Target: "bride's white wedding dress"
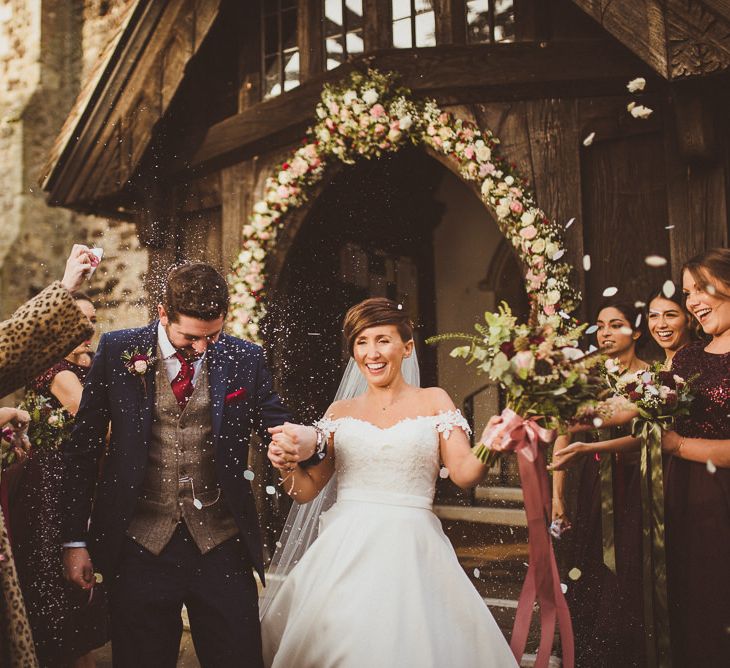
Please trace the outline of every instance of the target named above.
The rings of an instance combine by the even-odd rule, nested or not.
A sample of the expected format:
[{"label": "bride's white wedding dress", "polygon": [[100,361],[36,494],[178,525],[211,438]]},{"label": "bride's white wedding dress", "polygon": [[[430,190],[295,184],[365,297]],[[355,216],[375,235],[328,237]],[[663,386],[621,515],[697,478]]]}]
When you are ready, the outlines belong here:
[{"label": "bride's white wedding dress", "polygon": [[385,429],[349,416],[320,423],[334,434],[338,501],[322,516],[319,536],[287,577],[261,621],[265,663],[276,668],[446,668],[504,667],[517,665],[505,639],[484,602],[463,571],[432,507],[436,480],[439,469],[439,432],[447,433],[467,425],[459,412],[405,419]]}]

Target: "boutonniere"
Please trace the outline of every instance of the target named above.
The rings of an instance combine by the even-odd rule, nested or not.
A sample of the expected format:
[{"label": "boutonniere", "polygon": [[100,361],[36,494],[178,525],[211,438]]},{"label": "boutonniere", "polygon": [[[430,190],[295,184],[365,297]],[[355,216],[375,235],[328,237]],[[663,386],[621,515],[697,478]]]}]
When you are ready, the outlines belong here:
[{"label": "boutonniere", "polygon": [[225,396],[224,404],[227,405],[245,399],[247,395],[247,390],[244,388],[242,388],[230,393]]},{"label": "boutonniere", "polygon": [[125,351],[122,355],[122,360],[128,371],[141,380],[145,397],[147,389],[145,376],[150,367],[156,360],[153,356],[151,347],[144,352],[140,351],[139,348],[135,348],[130,351]]}]

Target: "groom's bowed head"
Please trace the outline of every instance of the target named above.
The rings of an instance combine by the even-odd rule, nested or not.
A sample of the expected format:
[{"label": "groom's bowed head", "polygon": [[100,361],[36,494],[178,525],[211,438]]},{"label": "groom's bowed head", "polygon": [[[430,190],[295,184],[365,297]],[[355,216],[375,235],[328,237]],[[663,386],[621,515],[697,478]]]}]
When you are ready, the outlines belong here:
[{"label": "groom's bowed head", "polygon": [[217,342],[222,332],[229,305],[229,294],[226,281],[214,267],[204,263],[189,263],[172,269],[168,275],[163,301],[158,306],[160,322],[165,329],[170,342],[188,361],[201,357],[206,351],[208,346]]}]

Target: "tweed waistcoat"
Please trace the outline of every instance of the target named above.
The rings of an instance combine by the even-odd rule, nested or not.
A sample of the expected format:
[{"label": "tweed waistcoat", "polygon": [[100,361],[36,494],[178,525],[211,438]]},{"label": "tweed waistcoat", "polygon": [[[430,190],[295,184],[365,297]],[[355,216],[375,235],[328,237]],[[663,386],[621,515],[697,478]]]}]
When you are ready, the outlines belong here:
[{"label": "tweed waistcoat", "polygon": [[238,528],[228,509],[218,485],[215,467],[207,362],[203,363],[193,392],[184,410],[180,409],[167,376],[159,349],[156,367],[155,398],[147,464],[138,503],[127,533],[139,544],[157,556],[168,543],[180,521],[184,521],[201,553],[207,552],[238,533]]}]

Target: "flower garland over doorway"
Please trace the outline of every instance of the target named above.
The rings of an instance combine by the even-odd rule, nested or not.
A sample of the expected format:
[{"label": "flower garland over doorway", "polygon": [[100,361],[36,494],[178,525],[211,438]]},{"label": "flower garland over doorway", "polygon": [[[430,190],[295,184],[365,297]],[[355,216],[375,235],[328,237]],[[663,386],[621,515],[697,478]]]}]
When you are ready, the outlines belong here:
[{"label": "flower garland over doorway", "polygon": [[278,233],[286,223],[286,213],[304,204],[316,183],[322,179],[328,164],[338,161],[349,164],[395,152],[408,145],[426,146],[449,159],[463,179],[477,182],[484,202],[492,213],[502,232],[512,244],[526,269],[525,286],[538,322],[559,326],[577,306],[580,298],[568,281],[572,266],[561,260],[566,253],[561,228],[538,208],[525,180],[497,151],[499,140],[491,133],[440,109],[434,101],[413,99],[409,90],[395,86],[395,74],[369,70],[367,74],[353,72],[339,84],[324,86],[316,111],[317,123],[307,131],[307,139],[266,179],[263,198],[254,205],[252,214],[243,228],[244,243],[230,273],[231,305],[228,326],[234,335],[260,342],[260,323],[266,312],[266,258],[275,250]]}]

